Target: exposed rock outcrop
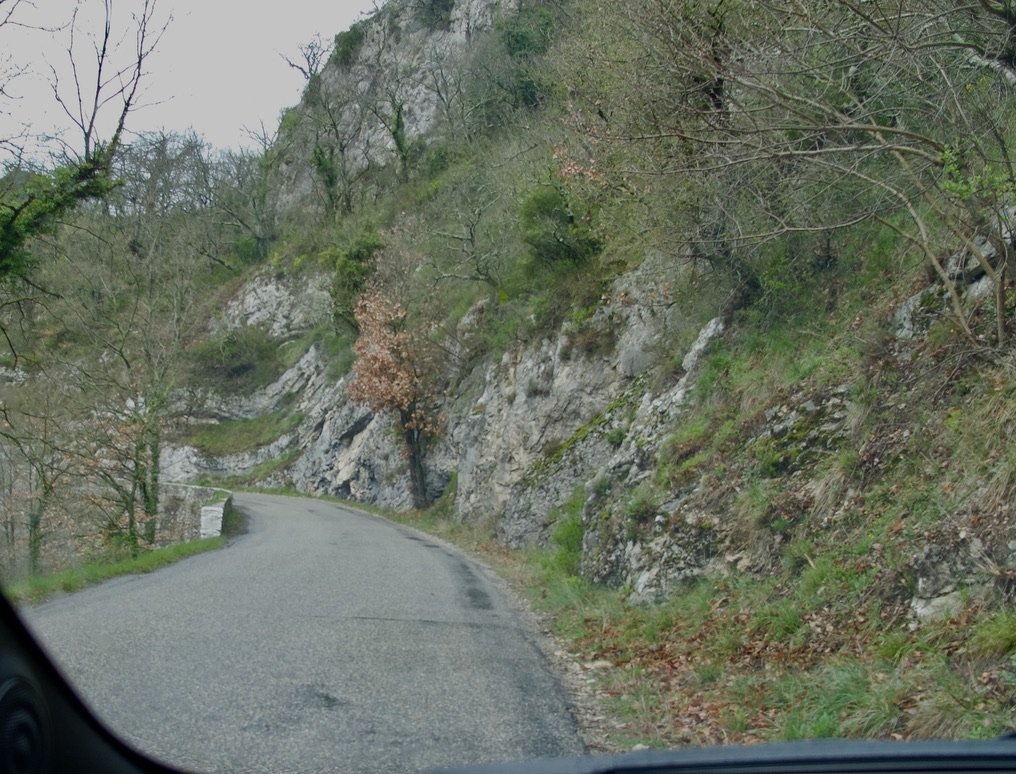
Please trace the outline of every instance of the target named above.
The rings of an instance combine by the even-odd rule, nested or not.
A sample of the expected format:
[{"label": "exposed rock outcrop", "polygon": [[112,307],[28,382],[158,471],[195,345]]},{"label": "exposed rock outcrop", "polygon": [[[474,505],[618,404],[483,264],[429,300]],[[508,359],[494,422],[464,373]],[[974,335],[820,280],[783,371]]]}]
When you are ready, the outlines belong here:
[{"label": "exposed rock outcrop", "polygon": [[[317,90],[313,99],[307,98],[291,111],[280,132],[280,146],[285,148],[280,174],[283,210],[319,205],[311,158],[315,144],[314,139],[320,132],[342,135],[328,139],[343,144],[343,174],[356,177],[365,167],[395,162],[398,151],[392,129],[396,109],[408,144],[426,135],[436,126],[441,111],[453,109],[448,101],[454,85],[446,82],[455,61],[464,54],[480,33],[489,29],[498,13],[511,12],[517,5],[516,0],[455,0],[446,16],[429,13],[423,4],[402,0],[390,0],[377,12],[344,33],[342,51],[334,53],[308,89]],[[328,104],[327,120],[316,114],[313,102]]]},{"label": "exposed rock outcrop", "polygon": [[272,272],[263,272],[245,284],[238,294],[228,300],[220,316],[212,319],[210,326],[213,333],[221,328],[232,329],[249,326],[266,328],[269,336],[281,339],[298,334],[328,320],[332,311],[332,302],[328,287],[328,278],[324,275],[310,275],[310,280],[297,284]]},{"label": "exposed rock outcrop", "polygon": [[[671,412],[677,408],[686,389],[687,377],[656,397],[647,396],[644,375],[672,329],[679,311],[660,296],[659,265],[647,264],[618,279],[598,312],[581,327],[575,326],[556,337],[508,351],[497,363],[482,364],[462,383],[474,382],[476,398],[465,402],[450,396],[445,405],[447,433],[430,451],[427,462],[429,495],[437,498],[453,474],[457,479],[456,509],[460,520],[496,520],[501,538],[511,546],[545,541],[551,524],[550,514],[605,467],[637,470]],[[167,448],[163,462],[167,475],[176,479],[249,476],[271,461],[291,456],[292,463],[267,475],[260,483],[292,486],[311,493],[331,494],[398,509],[410,507],[408,476],[397,433],[389,417],[374,415],[348,398],[345,378],[330,382],[321,353],[313,346],[273,384],[246,396],[198,395],[204,416],[239,419],[271,412],[296,395],[293,410],[305,417],[299,426],[263,447],[214,459],[191,447]],[[295,307],[306,305],[307,294],[294,292],[270,275],[260,275],[225,305],[217,324],[230,328],[249,324],[270,325],[284,336],[291,332],[286,324],[311,325],[315,319]],[[684,365],[689,368],[708,340],[722,329],[713,322]],[[635,415],[639,440],[617,447]],[[272,307],[259,313],[258,298]]]}]

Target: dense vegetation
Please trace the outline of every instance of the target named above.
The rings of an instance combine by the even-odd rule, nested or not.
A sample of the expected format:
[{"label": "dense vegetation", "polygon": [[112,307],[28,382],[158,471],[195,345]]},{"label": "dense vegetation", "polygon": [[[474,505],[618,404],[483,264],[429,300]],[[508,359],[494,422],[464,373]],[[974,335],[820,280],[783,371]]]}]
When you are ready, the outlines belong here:
[{"label": "dense vegetation", "polygon": [[[671,743],[825,736],[990,736],[1010,724],[1016,687],[1016,624],[1012,604],[1015,459],[1006,442],[1014,426],[1011,272],[1016,23],[1009,4],[988,0],[962,7],[943,0],[773,4],[751,0],[617,3],[524,1],[465,49],[431,50],[427,70],[377,66],[414,30],[443,31],[451,22],[452,4],[393,2],[384,15],[339,34],[331,51],[305,50],[306,93],[258,153],[214,153],[192,137],[145,137],[119,149],[111,164],[118,184],[30,243],[31,284],[11,282],[6,330],[22,374],[5,388],[4,577],[44,568],[45,536],[74,532],[84,555],[146,547],[158,495],[158,453],[168,432],[216,454],[262,445],[300,422],[288,405],[265,417],[210,429],[176,424],[189,413],[176,399],[189,390],[244,391],[270,383],[288,363],[266,329],[208,327],[211,305],[258,271],[300,280],[326,274],[333,298],[333,320],[296,343],[330,352],[341,374],[358,359],[400,427],[412,465],[425,466],[428,438],[440,432],[439,397],[502,353],[565,332],[578,358],[610,351],[617,334],[597,311],[616,278],[652,259],[662,306],[679,306],[686,324],[662,344],[658,367],[639,384],[651,391],[674,382],[682,355],[703,322],[720,315],[730,327],[706,355],[690,404],[652,460],[653,474],[634,492],[603,484],[591,501],[582,490],[558,510],[550,546],[541,552],[540,598],[588,661],[607,664],[605,689],[628,719],[621,739]],[[645,607],[582,577],[584,526],[596,520],[634,541],[683,529],[661,505],[688,497],[727,520],[698,527],[722,532],[726,570]],[[951,603],[930,621],[916,619],[910,603],[928,563],[951,572]],[[434,119],[425,132],[413,132],[411,98],[421,87],[433,96]],[[912,310],[912,336],[894,336],[886,322],[905,300],[926,287]],[[0,202],[10,210],[32,189],[9,169]],[[454,486],[428,512],[433,521],[449,520]],[[89,492],[88,517],[66,511],[82,490]],[[780,434],[762,432],[772,417],[794,415]],[[415,500],[425,506],[421,472],[414,470]],[[833,422],[822,412],[834,404],[844,413]],[[355,78],[322,77],[322,66]]]}]

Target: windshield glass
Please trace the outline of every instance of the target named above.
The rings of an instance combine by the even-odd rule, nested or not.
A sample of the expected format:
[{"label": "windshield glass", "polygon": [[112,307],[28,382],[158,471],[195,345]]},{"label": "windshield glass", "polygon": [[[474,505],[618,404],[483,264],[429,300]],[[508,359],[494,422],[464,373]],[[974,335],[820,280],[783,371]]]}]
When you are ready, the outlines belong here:
[{"label": "windshield glass", "polygon": [[989,1],[961,8],[944,0],[786,5],[740,0],[606,4],[585,0],[396,0],[333,12],[296,2],[288,15],[189,8],[183,0],[119,0],[87,6],[0,1],[0,582],[33,630],[100,716],[137,747],[193,770],[393,770],[595,752],[829,737],[904,739],[993,737],[1011,726],[1016,659],[1012,318],[1014,61],[1012,14]]}]

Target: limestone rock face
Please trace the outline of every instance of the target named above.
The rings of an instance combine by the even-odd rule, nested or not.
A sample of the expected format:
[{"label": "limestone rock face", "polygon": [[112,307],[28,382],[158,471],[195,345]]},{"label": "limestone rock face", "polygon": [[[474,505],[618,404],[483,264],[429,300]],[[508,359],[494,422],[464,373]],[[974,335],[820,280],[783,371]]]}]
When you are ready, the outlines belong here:
[{"label": "limestone rock face", "polygon": [[[178,396],[175,413],[213,423],[226,420],[251,419],[283,410],[302,416],[300,424],[269,443],[241,453],[218,456],[210,456],[191,446],[166,444],[161,457],[162,475],[168,481],[187,482],[211,477],[221,479],[255,477],[257,485],[289,487],[312,494],[329,494],[400,510],[410,507],[409,478],[396,432],[389,417],[375,416],[365,407],[350,400],[346,391],[347,377],[336,379],[329,377],[328,364],[317,346],[312,346],[274,382],[250,394],[221,395],[207,389]],[[300,283],[271,272],[255,276],[226,301],[212,325],[213,330],[258,326],[281,347],[297,345],[293,338],[329,319],[331,312],[326,276],[305,276]],[[431,475],[434,498],[440,494],[449,476],[436,473]]]},{"label": "limestone rock face", "polygon": [[[427,451],[428,496],[435,500],[455,478],[454,512],[460,521],[489,522],[502,542],[513,547],[547,543],[563,513],[581,511],[583,534],[581,565],[584,576],[628,590],[634,599],[652,600],[687,580],[725,572],[727,567],[754,568],[759,557],[731,549],[729,516],[710,499],[716,482],[694,479],[670,492],[666,503],[641,497],[651,491],[660,451],[678,426],[708,346],[725,333],[722,319],[707,321],[693,340],[676,338],[673,331],[691,327],[666,287],[667,261],[647,259],[640,267],[617,278],[589,319],[565,324],[555,335],[513,347],[494,360],[480,361],[467,373],[450,373],[443,408],[447,430]],[[250,418],[284,410],[300,417],[300,424],[262,447],[214,459],[189,446],[167,447],[162,461],[166,480],[242,476],[312,494],[329,494],[400,510],[411,508],[410,482],[400,434],[391,417],[373,413],[347,396],[348,375],[330,377],[328,358],[312,345],[273,383],[247,396],[187,395],[205,421]],[[785,505],[813,518],[836,518],[815,509],[809,490],[808,468],[814,460],[835,453],[842,443],[851,412],[850,383],[815,394],[798,394],[761,412],[757,434],[746,439],[766,475],[793,474]],[[255,277],[225,302],[215,324],[228,329],[257,325],[280,346],[290,346],[330,314],[327,277],[303,277],[298,284],[268,272]],[[973,547],[965,563],[949,567],[931,555],[914,559],[919,582],[911,609],[917,619],[947,614],[956,599],[977,589]],[[925,307],[942,305],[940,289],[931,288],[902,303],[888,328],[904,343],[920,335]],[[490,310],[482,302],[460,320],[456,339],[465,342]],[[975,267],[958,255],[951,265],[978,281]]]},{"label": "limestone rock face", "polygon": [[[535,464],[566,442],[583,425],[604,409],[619,380],[616,371],[604,360],[571,359],[563,356],[564,337],[554,341],[545,341],[532,348],[505,355],[499,363],[489,368],[485,376],[485,388],[468,412],[449,425],[452,446],[459,451],[457,508],[460,518],[498,518],[507,513],[519,514],[520,486]],[[532,524],[528,516],[520,518],[527,523],[503,527],[510,544],[530,542],[540,535],[544,514],[536,514]]]},{"label": "limestone rock face", "polygon": [[363,406],[350,400],[345,391],[346,381],[342,379],[330,396],[328,407],[319,413],[319,419],[304,440],[301,454],[288,473],[293,487],[314,494],[326,494],[400,510],[411,508],[409,478],[395,429],[387,417],[374,415]]},{"label": "limestone rock face", "polygon": [[557,338],[506,353],[498,363],[488,366],[482,377],[482,393],[449,421],[449,433],[457,462],[458,485],[456,507],[460,519],[494,519],[500,538],[511,547],[546,541],[554,512],[597,473],[615,452],[615,443],[606,439],[609,432],[615,437],[627,421],[617,409],[641,398],[644,384],[635,378],[651,369],[680,312],[665,302],[667,294],[660,281],[666,260],[644,262],[639,268],[616,279],[594,316],[582,326],[566,327]]},{"label": "limestone rock face", "polygon": [[[491,519],[498,524],[498,535],[511,546],[546,541],[553,512],[598,474],[619,453],[617,435],[629,421],[619,410],[637,406],[646,399],[639,376],[648,369],[674,321],[674,310],[662,304],[659,283],[648,264],[616,281],[598,312],[582,326],[571,326],[555,337],[517,348],[459,378],[471,396],[449,395],[445,401],[446,432],[427,453],[428,495],[438,497],[454,474],[457,479],[456,513],[461,520]],[[282,458],[293,460],[260,479],[260,483],[291,486],[308,493],[329,494],[399,509],[410,507],[409,479],[399,435],[389,416],[376,416],[346,395],[347,377],[329,380],[327,362],[314,346],[272,384],[247,396],[189,395],[188,400],[210,421],[256,417],[287,407],[303,416],[300,425],[263,447],[213,459],[188,446],[166,448],[162,464],[167,478],[187,481],[205,476],[246,477]],[[321,321],[326,305],[326,278],[310,279],[299,286],[267,272],[256,277],[225,303],[216,324],[227,329],[248,325],[263,326],[267,334],[285,340]],[[654,403],[645,409],[657,424],[672,406]],[[628,457],[645,457],[644,448],[630,447]],[[463,319],[466,327],[483,312]]]},{"label": "limestone rock face", "polygon": [[214,332],[221,328],[231,329],[244,326],[266,327],[269,335],[275,338],[283,338],[311,328],[328,319],[331,313],[331,301],[326,276],[314,275],[311,282],[298,284],[267,272],[257,276],[243,287],[241,292],[228,301],[221,317],[212,319],[211,327]]},{"label": "limestone rock face", "polygon": [[333,56],[318,74],[320,91],[308,92],[283,123],[282,142],[288,151],[280,174],[283,210],[316,205],[313,166],[309,161],[321,120],[314,113],[313,100],[322,100],[329,105],[329,115],[338,116],[337,126],[329,126],[326,131],[341,136],[349,174],[354,175],[367,166],[392,162],[396,157],[395,140],[382,119],[399,104],[406,139],[411,142],[433,130],[443,106],[442,93],[449,89],[444,79],[452,64],[477,40],[479,34],[489,29],[499,13],[510,13],[517,8],[517,0],[455,0],[446,24],[436,24],[422,16],[420,6],[408,0],[390,0],[376,13],[358,23],[355,31],[357,41],[345,62]]}]

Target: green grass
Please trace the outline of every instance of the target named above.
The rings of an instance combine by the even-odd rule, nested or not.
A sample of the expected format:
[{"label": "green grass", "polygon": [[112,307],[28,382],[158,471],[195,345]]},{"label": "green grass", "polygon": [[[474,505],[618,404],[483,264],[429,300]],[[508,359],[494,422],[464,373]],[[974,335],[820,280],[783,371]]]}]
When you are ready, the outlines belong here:
[{"label": "green grass", "polygon": [[582,510],[585,499],[584,487],[578,486],[574,491],[568,502],[560,509],[554,512],[555,523],[550,538],[552,548],[547,553],[547,561],[553,566],[554,570],[567,576],[579,576],[581,553],[584,530],[582,522]]},{"label": "green grass", "polygon": [[299,412],[291,414],[284,412],[277,412],[248,419],[228,420],[196,429],[184,438],[185,442],[212,456],[221,456],[253,450],[269,444],[283,435],[296,429],[304,419],[304,415]]},{"label": "green grass", "polygon": [[893,732],[901,721],[900,699],[906,691],[896,674],[875,669],[855,658],[831,663],[814,670],[785,674],[771,689],[769,699],[783,711],[777,730],[777,737],[789,740],[844,736],[865,737]]},{"label": "green grass", "polygon": [[210,497],[204,504],[207,505],[211,505],[226,501],[232,496],[232,492],[224,489],[215,490],[215,494]]},{"label": "green grass", "polygon": [[[251,486],[273,474],[286,468],[297,460],[301,454],[300,449],[293,449],[273,459],[268,460],[253,468],[247,475],[218,478],[209,477],[199,483],[214,487],[223,486],[232,489],[240,489]],[[283,492],[289,494],[298,494],[295,492]]]},{"label": "green grass", "polygon": [[15,605],[25,605],[37,603],[58,593],[71,593],[118,576],[148,573],[167,565],[197,554],[217,549],[225,545],[228,538],[222,536],[191,541],[145,552],[136,557],[108,561],[97,561],[50,575],[35,577],[12,584],[4,589],[5,596]]},{"label": "green grass", "polygon": [[971,650],[980,657],[989,657],[1008,656],[1016,651],[1016,611],[1009,609],[998,611],[979,623],[975,628],[971,637],[970,644]]}]

